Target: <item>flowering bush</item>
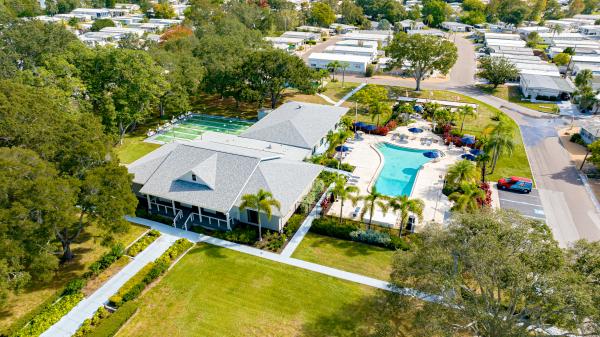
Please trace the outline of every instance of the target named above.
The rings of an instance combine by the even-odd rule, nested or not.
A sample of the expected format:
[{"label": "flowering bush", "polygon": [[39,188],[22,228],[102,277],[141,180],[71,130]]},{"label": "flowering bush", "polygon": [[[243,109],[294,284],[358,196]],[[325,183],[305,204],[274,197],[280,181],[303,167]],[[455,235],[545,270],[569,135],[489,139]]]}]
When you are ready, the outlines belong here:
[{"label": "flowering bush", "polygon": [[389,133],[390,129],[384,126],[382,127],[377,127],[373,133],[374,134],[382,136],[386,136]]},{"label": "flowering bush", "polygon": [[485,192],[485,196],[486,195],[484,199],[478,199],[478,202],[480,206],[491,206],[492,201],[491,194],[491,189],[489,183],[481,183],[479,187],[481,189]]},{"label": "flowering bush", "polygon": [[384,126],[387,128],[391,131],[397,128],[398,125],[396,121],[395,120],[391,120]]}]

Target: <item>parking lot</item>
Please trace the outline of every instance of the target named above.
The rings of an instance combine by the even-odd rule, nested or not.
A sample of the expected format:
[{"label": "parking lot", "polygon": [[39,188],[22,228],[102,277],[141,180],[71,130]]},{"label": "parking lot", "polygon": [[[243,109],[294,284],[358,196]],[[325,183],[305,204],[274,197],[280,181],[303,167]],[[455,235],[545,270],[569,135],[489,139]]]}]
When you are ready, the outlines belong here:
[{"label": "parking lot", "polygon": [[524,194],[510,191],[498,190],[499,199],[501,208],[517,210],[525,216],[546,221],[544,210],[537,189],[533,189],[529,194]]}]

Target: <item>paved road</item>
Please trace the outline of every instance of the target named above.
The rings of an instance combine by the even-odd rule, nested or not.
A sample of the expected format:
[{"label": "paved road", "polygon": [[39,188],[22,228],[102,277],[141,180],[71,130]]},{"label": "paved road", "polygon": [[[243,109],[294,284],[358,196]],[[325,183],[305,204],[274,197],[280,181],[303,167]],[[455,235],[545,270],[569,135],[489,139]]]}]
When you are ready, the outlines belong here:
[{"label": "paved road", "polygon": [[[475,54],[471,42],[462,35],[458,34],[453,38],[458,48],[459,59],[447,80],[427,80],[422,83],[422,89],[440,89],[453,91],[470,96],[500,109],[516,121],[520,128],[536,184],[548,223],[552,229],[555,237],[562,246],[582,238],[594,241],[600,240],[600,206],[590,190],[583,182],[578,170],[573,165],[568,154],[559,141],[557,130],[571,121],[541,113],[481,92],[474,86],[475,64]],[[377,76],[370,78],[354,75],[347,75],[348,81],[397,86],[414,87],[415,83],[413,79],[401,79],[390,76]]]}]

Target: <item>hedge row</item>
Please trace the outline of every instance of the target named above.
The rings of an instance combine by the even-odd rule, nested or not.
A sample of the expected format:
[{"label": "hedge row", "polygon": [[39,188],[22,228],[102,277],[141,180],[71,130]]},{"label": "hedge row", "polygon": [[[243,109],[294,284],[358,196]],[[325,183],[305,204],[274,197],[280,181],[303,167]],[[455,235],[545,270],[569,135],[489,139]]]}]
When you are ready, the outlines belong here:
[{"label": "hedge row", "polygon": [[56,302],[45,308],[37,315],[25,326],[14,335],[16,337],[23,337],[38,336],[41,334],[57,322],[82,300],[84,296],[80,293],[73,294],[64,296]]},{"label": "hedge row", "polygon": [[345,240],[360,242],[394,250],[398,249],[407,250],[411,247],[401,238],[397,236],[391,235],[389,233],[372,229],[366,231],[362,229],[360,223],[352,221],[343,220],[340,224],[338,219],[334,218],[324,217],[313,221],[310,231],[317,234],[333,237]]},{"label": "hedge row", "polygon": [[191,242],[185,239],[179,239],[156,260],[150,263],[143,268],[120,288],[118,292],[109,299],[110,305],[117,308],[125,303],[137,298],[147,285],[153,281],[165,272],[174,260],[193,245]]},{"label": "hedge row", "polygon": [[156,230],[150,230],[149,232],[134,243],[128,248],[127,253],[128,255],[133,257],[137,255],[146,248],[160,236],[160,232]]},{"label": "hedge row", "polygon": [[134,302],[129,302],[125,304],[115,312],[109,315],[108,318],[101,320],[98,325],[94,325],[93,329],[87,334],[84,336],[95,337],[110,337],[114,336],[123,325],[137,312],[138,308],[138,303]]}]

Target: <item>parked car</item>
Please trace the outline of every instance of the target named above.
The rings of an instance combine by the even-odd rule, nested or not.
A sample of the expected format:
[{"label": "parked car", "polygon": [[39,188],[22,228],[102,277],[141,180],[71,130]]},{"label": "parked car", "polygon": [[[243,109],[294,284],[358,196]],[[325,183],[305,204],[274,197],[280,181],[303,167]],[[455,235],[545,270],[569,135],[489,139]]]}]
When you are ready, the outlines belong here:
[{"label": "parked car", "polygon": [[503,178],[499,180],[497,185],[499,189],[515,191],[525,193],[529,193],[532,189],[532,180],[527,178],[513,176],[508,178]]}]

